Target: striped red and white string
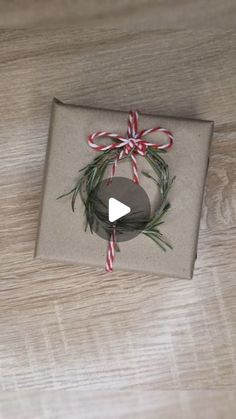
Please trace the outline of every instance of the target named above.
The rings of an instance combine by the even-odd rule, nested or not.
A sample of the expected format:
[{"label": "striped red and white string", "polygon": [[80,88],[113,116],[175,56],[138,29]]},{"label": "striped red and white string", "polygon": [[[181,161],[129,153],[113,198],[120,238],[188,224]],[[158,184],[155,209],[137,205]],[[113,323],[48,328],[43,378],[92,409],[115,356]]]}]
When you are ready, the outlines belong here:
[{"label": "striped red and white string", "polygon": [[113,270],[113,264],[115,257],[116,236],[116,234],[115,227],[111,232],[108,244],[107,255],[106,259],[105,268],[107,272],[112,272]]},{"label": "striped red and white string", "polygon": [[[128,115],[128,127],[126,137],[119,134],[107,131],[98,131],[88,136],[88,145],[97,151],[104,151],[117,149],[117,154],[112,165],[111,174],[111,180],[115,173],[118,162],[125,156],[130,158],[132,166],[133,176],[133,182],[139,184],[139,179],[137,163],[137,155],[145,156],[149,147],[161,150],[168,150],[173,146],[174,137],[171,131],[159,126],[153,128],[145,129],[138,131],[138,111],[130,111]],[[113,272],[113,264],[115,256],[116,236],[115,228],[113,230],[109,239],[106,263],[105,267],[108,272]],[[167,142],[162,144],[156,144],[143,138],[152,133],[161,133],[167,136]],[[100,145],[95,143],[95,140],[100,138],[108,138],[114,141],[110,144],[106,145]]]}]

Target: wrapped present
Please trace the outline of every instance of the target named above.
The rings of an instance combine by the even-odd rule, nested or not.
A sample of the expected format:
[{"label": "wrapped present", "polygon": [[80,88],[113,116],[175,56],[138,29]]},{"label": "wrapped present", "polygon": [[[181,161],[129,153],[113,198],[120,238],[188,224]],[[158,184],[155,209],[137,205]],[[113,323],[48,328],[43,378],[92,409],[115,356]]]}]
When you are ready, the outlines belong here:
[{"label": "wrapped present", "polygon": [[[140,114],[134,111],[129,113],[121,112],[97,109],[65,104],[54,98],[52,108],[40,217],[35,255],[37,257],[70,262],[87,266],[106,267],[106,271],[123,270],[157,274],[182,278],[192,278],[197,251],[197,244],[203,194],[208,164],[209,151],[213,128],[213,122],[207,121]],[[146,227],[129,240],[116,243],[116,232],[118,225],[107,231],[108,241],[96,234],[90,234],[93,229],[91,213],[91,185],[104,179],[109,183],[116,177],[128,178],[143,188],[148,196],[150,204],[150,219],[146,220]],[[104,171],[98,171],[102,166]]]}]

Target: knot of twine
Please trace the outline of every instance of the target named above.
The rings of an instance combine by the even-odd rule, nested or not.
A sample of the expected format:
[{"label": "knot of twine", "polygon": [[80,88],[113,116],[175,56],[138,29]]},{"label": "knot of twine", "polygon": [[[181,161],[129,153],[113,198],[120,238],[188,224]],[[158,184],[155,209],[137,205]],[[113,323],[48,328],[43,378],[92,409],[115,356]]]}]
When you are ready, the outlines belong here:
[{"label": "knot of twine", "polygon": [[[111,178],[115,175],[116,168],[119,161],[125,156],[129,156],[131,160],[133,173],[133,182],[139,185],[139,178],[137,166],[137,154],[145,156],[149,147],[156,149],[162,150],[171,148],[174,140],[172,132],[160,126],[139,131],[138,130],[138,111],[130,111],[128,115],[128,124],[127,133],[125,137],[116,133],[105,131],[95,132],[88,137],[88,143],[95,151],[120,150],[117,155],[112,165]],[[106,271],[111,272],[113,271],[113,264],[115,256],[116,239],[115,228],[110,235],[107,254],[106,267]],[[165,134],[167,136],[168,142],[163,144],[158,144],[145,140],[144,137],[154,132],[157,133],[157,132]],[[115,141],[108,145],[99,145],[95,143],[95,140],[102,137],[105,138],[109,138]]]}]

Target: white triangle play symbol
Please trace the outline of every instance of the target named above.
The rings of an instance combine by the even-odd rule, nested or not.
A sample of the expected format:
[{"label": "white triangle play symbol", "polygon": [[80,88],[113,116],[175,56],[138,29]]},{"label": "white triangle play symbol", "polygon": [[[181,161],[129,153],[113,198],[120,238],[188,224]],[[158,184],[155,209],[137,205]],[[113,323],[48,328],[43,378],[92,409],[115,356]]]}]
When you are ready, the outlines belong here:
[{"label": "white triangle play symbol", "polygon": [[131,208],[114,198],[109,198],[108,216],[110,222],[113,222],[126,215],[131,212]]}]

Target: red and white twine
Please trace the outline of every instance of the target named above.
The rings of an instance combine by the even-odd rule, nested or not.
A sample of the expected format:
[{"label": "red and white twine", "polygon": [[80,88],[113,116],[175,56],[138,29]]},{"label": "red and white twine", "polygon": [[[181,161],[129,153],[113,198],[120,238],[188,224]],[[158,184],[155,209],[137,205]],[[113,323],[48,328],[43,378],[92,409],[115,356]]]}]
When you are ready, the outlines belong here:
[{"label": "red and white twine", "polygon": [[[139,184],[139,178],[137,166],[137,154],[144,156],[146,155],[148,147],[151,147],[155,149],[164,149],[166,150],[172,147],[174,139],[173,135],[171,131],[161,127],[160,126],[139,131],[138,130],[138,111],[130,111],[128,117],[128,125],[127,134],[125,137],[115,133],[104,131],[96,132],[88,136],[88,145],[97,151],[104,151],[116,149],[120,150],[115,159],[112,165],[111,178],[115,175],[117,165],[124,155],[129,156],[131,160],[133,173],[133,182]],[[106,269],[108,272],[112,272],[115,253],[116,238],[115,229],[111,233],[108,247],[106,265]],[[144,139],[144,137],[152,133],[162,133],[167,136],[168,142],[164,144],[158,144],[150,142]],[[94,142],[99,138],[109,138],[115,141],[108,145],[99,145]]]},{"label": "red and white twine", "polygon": [[116,237],[115,227],[110,235],[110,236],[108,244],[107,255],[106,261],[105,268],[107,272],[112,272],[113,270],[113,264],[115,256]]}]

